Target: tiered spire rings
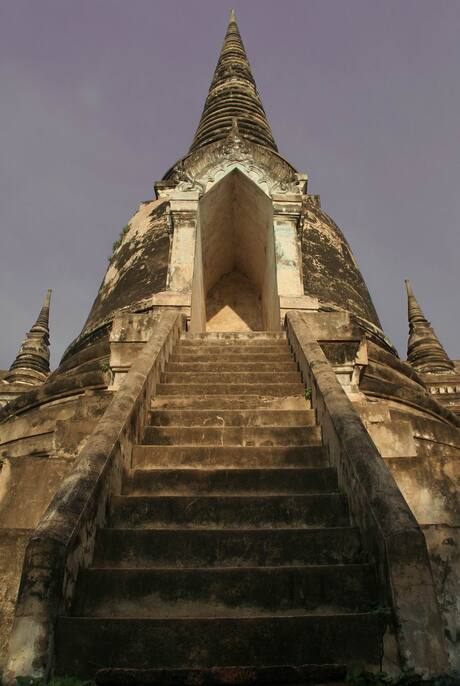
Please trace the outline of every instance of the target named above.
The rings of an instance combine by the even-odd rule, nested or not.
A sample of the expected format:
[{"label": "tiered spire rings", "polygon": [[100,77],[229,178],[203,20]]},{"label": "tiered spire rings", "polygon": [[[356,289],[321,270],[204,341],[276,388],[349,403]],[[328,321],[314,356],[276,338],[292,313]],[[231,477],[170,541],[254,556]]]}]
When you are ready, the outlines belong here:
[{"label": "tiered spire rings", "polygon": [[234,118],[238,118],[238,124],[241,135],[251,141],[277,151],[276,145],[256,86],[236,21],[235,11],[232,9],[226,35],[197,130],[190,150],[191,152],[208,144],[224,139],[230,131]]},{"label": "tiered spire rings", "polygon": [[409,338],[408,345],[407,359],[417,371],[424,373],[441,373],[452,372],[454,365],[447,354],[436,335],[432,327],[424,315],[417,301],[411,286],[410,281],[405,281],[408,299]]},{"label": "tiered spire rings", "polygon": [[42,307],[38,317],[35,323],[28,333],[20,348],[19,352],[10,368],[6,381],[13,383],[23,383],[33,385],[41,384],[45,381],[50,371],[49,361],[50,357],[49,344],[49,314],[51,295],[51,290],[48,290]]}]

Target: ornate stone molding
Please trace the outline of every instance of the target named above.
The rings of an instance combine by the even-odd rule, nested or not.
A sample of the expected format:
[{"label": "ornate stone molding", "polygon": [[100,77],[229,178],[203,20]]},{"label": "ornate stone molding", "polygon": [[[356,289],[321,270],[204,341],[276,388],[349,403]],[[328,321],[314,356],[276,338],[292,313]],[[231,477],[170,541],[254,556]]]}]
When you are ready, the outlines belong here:
[{"label": "ornate stone molding", "polygon": [[236,117],[227,136],[223,141],[198,149],[176,164],[168,175],[168,180],[177,183],[176,190],[183,191],[198,191],[201,195],[206,192],[221,179],[233,170],[238,169],[248,177],[269,196],[276,194],[288,195],[289,194],[302,195],[305,191],[307,179],[307,175],[297,173],[293,167],[279,155],[273,151],[243,138],[239,131]]}]

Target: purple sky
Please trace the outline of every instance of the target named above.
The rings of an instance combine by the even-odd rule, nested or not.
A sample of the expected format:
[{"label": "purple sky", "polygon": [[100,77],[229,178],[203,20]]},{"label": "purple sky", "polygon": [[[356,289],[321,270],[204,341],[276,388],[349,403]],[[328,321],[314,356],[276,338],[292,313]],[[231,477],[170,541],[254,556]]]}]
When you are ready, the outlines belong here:
[{"label": "purple sky", "polygon": [[[97,292],[113,242],[141,201],[152,197],[152,184],[190,147],[225,32],[231,0],[2,0],[0,6],[0,222],[2,237],[0,256],[0,369],[10,366],[25,332],[34,323],[47,287],[53,288],[51,331],[53,365],[81,328]],[[458,294],[460,179],[460,0],[240,0],[233,2],[251,64],[280,152],[310,178],[309,192],[321,194],[323,208],[337,221],[351,244],[386,331],[404,357],[407,336],[406,303],[402,280],[410,278],[420,302],[451,357],[460,358],[460,323]]]}]

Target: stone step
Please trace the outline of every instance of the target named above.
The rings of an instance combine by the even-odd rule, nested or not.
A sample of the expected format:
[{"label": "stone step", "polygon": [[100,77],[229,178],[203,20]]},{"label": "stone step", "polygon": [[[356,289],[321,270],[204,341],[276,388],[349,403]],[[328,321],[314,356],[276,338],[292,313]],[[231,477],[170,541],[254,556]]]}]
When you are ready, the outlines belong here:
[{"label": "stone step", "polygon": [[311,410],[272,410],[260,409],[247,410],[217,409],[213,410],[189,409],[156,409],[150,412],[149,422],[151,426],[157,426],[212,427],[296,427],[311,426],[315,424],[315,412]]},{"label": "stone step", "polygon": [[186,617],[247,616],[276,613],[283,614],[333,610],[337,612],[362,612],[370,609],[377,599],[376,583],[373,565],[367,564],[238,568],[152,569],[84,569],[79,574],[72,613],[77,616],[100,617]]},{"label": "stone step", "polygon": [[159,383],[157,386],[157,394],[160,395],[221,395],[242,396],[246,395],[277,396],[282,396],[301,395],[304,391],[304,386],[300,383],[214,383],[209,383]]},{"label": "stone step", "polygon": [[212,348],[184,348],[175,347],[174,356],[168,361],[173,362],[243,362],[250,363],[265,362],[266,364],[273,362],[284,364],[293,362],[294,358],[289,350],[268,348],[259,348],[253,353],[249,352],[247,348],[225,348],[222,350],[216,347]]},{"label": "stone step", "polygon": [[209,343],[205,341],[197,343],[188,343],[180,341],[177,345],[175,352],[179,355],[186,354],[217,355],[220,353],[246,355],[255,355],[291,353],[291,349],[285,341],[262,341],[259,343],[254,343],[243,345],[237,342],[221,343]]},{"label": "stone step", "polygon": [[285,348],[290,349],[286,338],[272,338],[266,337],[250,339],[226,338],[189,338],[185,337],[180,339],[178,343],[178,348],[216,348],[220,349],[229,348],[242,348],[254,349],[271,347],[275,349],[280,348]]},{"label": "stone step", "polygon": [[286,331],[252,331],[250,332],[211,332],[193,333],[187,332],[181,336],[180,342],[188,341],[221,341],[256,342],[262,340],[282,340],[287,341]]},{"label": "stone step", "polygon": [[142,669],[157,668],[236,666],[241,665],[266,666],[284,664],[322,664],[341,663],[378,668],[383,650],[382,644],[387,622],[386,618],[377,613],[306,614],[298,616],[271,616],[239,618],[220,617],[199,619],[195,618],[149,619],[58,617],[55,635],[56,675],[91,677],[100,669],[109,667],[125,667]]},{"label": "stone step", "polygon": [[247,395],[243,397],[238,396],[204,395],[182,397],[177,395],[160,396],[156,395],[151,402],[151,410],[164,409],[176,409],[220,411],[225,410],[246,410],[250,409],[255,411],[280,410],[306,410],[311,408],[310,402],[305,399],[304,390],[301,394],[275,397],[271,396]]},{"label": "stone step", "polygon": [[258,351],[251,353],[247,349],[243,350],[238,349],[231,351],[227,349],[223,351],[212,350],[206,353],[191,348],[183,350],[176,347],[175,351],[169,359],[170,364],[185,364],[200,363],[205,364],[210,363],[249,364],[257,364],[261,363],[270,364],[290,364],[295,360],[289,350],[274,353],[266,353]]},{"label": "stone step", "polygon": [[220,360],[208,361],[198,361],[168,362],[166,369],[167,373],[192,373],[197,374],[214,372],[217,373],[258,373],[262,372],[274,374],[281,373],[299,373],[296,365],[292,357],[285,361],[267,362],[261,355],[261,359],[254,361],[228,361],[224,362]]},{"label": "stone step", "polygon": [[176,468],[182,467],[207,469],[208,468],[234,468],[251,467],[255,468],[312,467],[325,467],[330,465],[324,446],[270,447],[214,446],[207,447],[195,446],[157,446],[135,445],[132,451],[132,468],[155,468],[159,467]]},{"label": "stone step", "polygon": [[171,426],[167,427],[145,426],[143,444],[154,445],[179,446],[183,445],[194,446],[264,446],[298,446],[321,445],[321,428],[317,425],[303,427],[272,427],[268,426],[254,427],[235,426],[209,427]]},{"label": "stone step", "polygon": [[278,665],[269,667],[237,666],[225,666],[205,668],[175,669],[125,669],[109,668],[97,671],[96,682],[99,686],[125,686],[129,684],[133,686],[174,686],[185,685],[228,686],[236,683],[240,686],[283,686],[291,685],[304,686],[308,684],[345,684],[347,665],[313,665]]},{"label": "stone step", "polygon": [[259,385],[276,383],[281,384],[291,384],[301,383],[301,378],[299,372],[279,372],[275,375],[273,371],[269,372],[220,372],[216,371],[208,372],[172,372],[166,371],[162,376],[162,383],[169,384],[198,384],[202,385],[207,384],[259,384]]},{"label": "stone step", "polygon": [[168,495],[221,494],[230,493],[243,495],[248,494],[283,494],[303,492],[330,492],[338,490],[336,469],[330,468],[243,469],[162,469],[132,470],[125,475],[123,482],[123,495]]},{"label": "stone step", "polygon": [[261,495],[241,496],[237,495],[201,496],[116,496],[112,498],[111,527],[131,528],[185,527],[192,528],[213,527],[260,527],[285,528],[289,526],[294,527],[345,526],[349,524],[347,501],[345,497],[338,493],[329,493],[313,494],[309,493],[285,496]]},{"label": "stone step", "polygon": [[353,526],[325,528],[229,529],[191,529],[187,528],[149,529],[125,529],[106,528],[98,531],[93,564],[98,567],[108,567],[131,568],[136,566],[158,568],[174,566],[185,568],[202,566],[235,567],[312,564],[342,564],[364,561],[359,530]]}]

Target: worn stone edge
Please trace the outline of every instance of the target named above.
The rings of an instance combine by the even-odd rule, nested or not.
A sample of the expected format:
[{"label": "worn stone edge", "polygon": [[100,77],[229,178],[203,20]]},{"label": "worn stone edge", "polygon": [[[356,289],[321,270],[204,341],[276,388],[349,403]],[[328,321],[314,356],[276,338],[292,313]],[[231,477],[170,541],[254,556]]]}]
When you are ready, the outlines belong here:
[{"label": "worn stone edge", "polygon": [[348,496],[352,515],[361,530],[365,546],[375,560],[381,582],[386,585],[394,616],[401,662],[404,669],[412,669],[426,677],[448,672],[448,661],[442,625],[426,543],[421,529],[353,405],[340,385],[331,366],[317,341],[312,339],[300,312],[290,312],[285,316],[288,338],[305,381],[311,384],[313,405],[324,432],[332,429],[337,445],[336,464],[341,484]]},{"label": "worn stone edge", "polygon": [[54,623],[59,612],[64,612],[70,601],[78,570],[92,555],[95,531],[94,523],[105,521],[107,502],[114,483],[120,487],[121,482],[123,443],[129,442],[130,434],[138,434],[147,416],[151,387],[155,382],[154,376],[163,353],[165,361],[172,350],[174,340],[185,327],[185,316],[169,310],[161,314],[150,339],[138,355],[127,375],[122,386],[113,398],[75,462],[71,472],[59,488],[30,539],[25,554],[6,669],[3,680],[4,684],[14,684],[16,676],[48,677],[53,667]]}]

